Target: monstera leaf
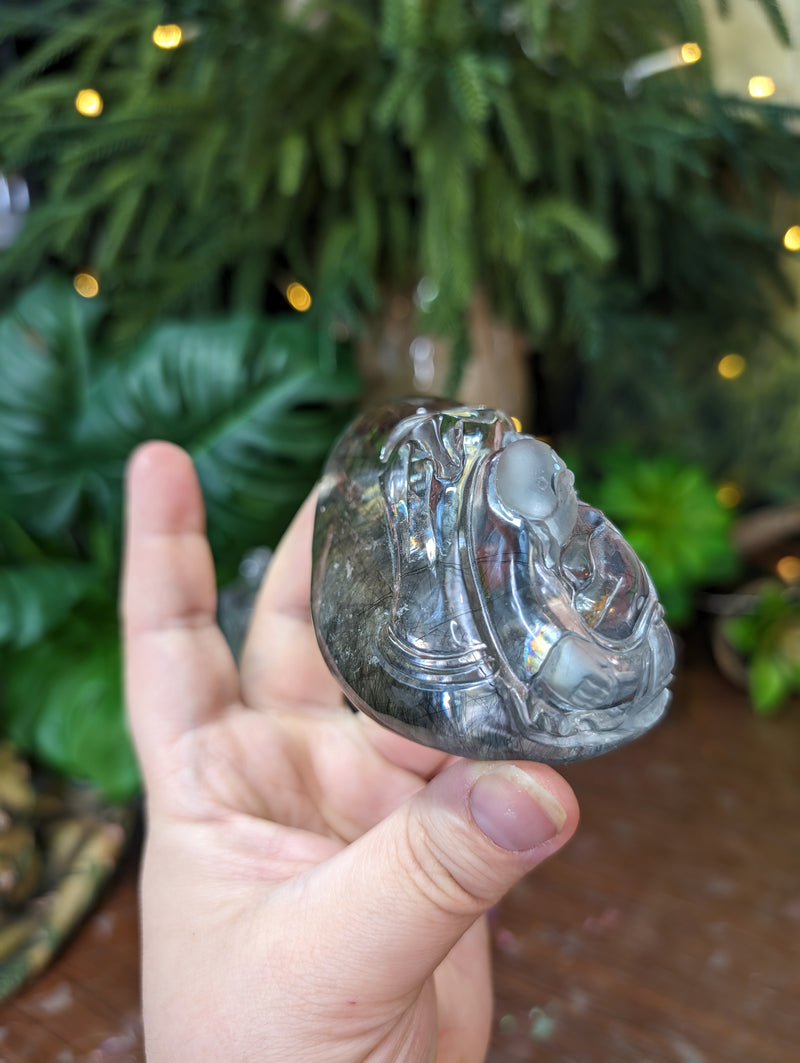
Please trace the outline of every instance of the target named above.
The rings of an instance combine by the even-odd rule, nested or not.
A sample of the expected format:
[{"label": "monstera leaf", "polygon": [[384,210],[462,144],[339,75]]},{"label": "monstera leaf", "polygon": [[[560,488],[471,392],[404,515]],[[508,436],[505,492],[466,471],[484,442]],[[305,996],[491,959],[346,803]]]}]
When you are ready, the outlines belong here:
[{"label": "monstera leaf", "polygon": [[34,643],[62,623],[72,610],[97,584],[99,574],[96,566],[82,562],[51,560],[42,563],[0,567],[0,646],[5,645],[11,649],[21,649]]},{"label": "monstera leaf", "polygon": [[164,323],[142,338],[133,351],[108,353],[97,341],[100,313],[62,282],[47,280],[28,291],[0,322],[0,672],[2,676],[2,729],[24,750],[63,772],[92,780],[113,797],[125,796],[137,782],[123,723],[115,617],[124,465],[135,445],[155,436],[185,446],[195,461],[207,501],[209,533],[220,573],[229,579],[248,548],[273,544],[317,477],[325,455],[349,415],[359,385],[343,350],[306,319],[235,315],[220,320]]},{"label": "monstera leaf", "polygon": [[49,281],[30,291],[0,324],[0,503],[37,534],[54,534],[69,527],[83,509],[117,521],[124,464],[134,446],[154,436],[184,445],[195,458],[209,507],[209,528],[215,546],[240,552],[254,542],[272,542],[307,492],[358,390],[357,378],[344,362],[344,352],[303,320],[239,315],[217,321],[163,324],[145,337],[132,352],[109,359],[90,345],[97,317],[83,311],[80,297]]},{"label": "monstera leaf", "polygon": [[0,510],[23,517],[29,527],[46,534],[64,525],[74,514],[80,487],[75,477],[54,475],[54,469],[69,470],[72,430],[83,406],[89,369],[87,337],[98,316],[98,307],[78,298],[68,285],[49,278],[22,295],[11,311],[0,320]]},{"label": "monstera leaf", "polygon": [[357,389],[355,375],[336,369],[336,352],[302,321],[269,322],[250,316],[239,316],[216,324],[165,325],[154,330],[126,360],[103,373],[90,393],[87,413],[80,426],[79,449],[89,457],[98,481],[91,489],[98,495],[108,489],[115,498],[125,459],[136,444],[151,437],[168,439],[185,446],[195,460],[209,511],[209,529],[214,547],[242,549],[255,543],[273,543],[314,479]]}]

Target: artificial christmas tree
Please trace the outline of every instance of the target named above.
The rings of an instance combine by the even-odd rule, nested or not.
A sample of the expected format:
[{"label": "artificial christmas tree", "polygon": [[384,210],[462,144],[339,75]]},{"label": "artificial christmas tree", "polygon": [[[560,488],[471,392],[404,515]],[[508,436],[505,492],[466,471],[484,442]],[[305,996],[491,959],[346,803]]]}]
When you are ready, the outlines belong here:
[{"label": "artificial christmas tree", "polygon": [[[759,500],[800,490],[795,463],[782,462],[780,477],[765,485],[759,471],[784,446],[752,423],[744,396],[721,384],[715,366],[730,351],[747,356],[757,388],[782,420],[795,415],[791,400],[771,382],[782,354],[761,342],[774,328],[776,304],[791,295],[775,197],[800,189],[795,112],[764,97],[721,96],[713,87],[703,9],[699,3],[563,4],[550,0],[514,4],[492,0],[366,0],[265,4],[250,0],[129,5],[116,0],[46,0],[33,11],[21,4],[5,5],[0,21],[6,71],[0,85],[0,170],[27,175],[35,193],[24,233],[0,260],[8,294],[48,266],[95,275],[109,301],[108,335],[128,338],[164,315],[283,306],[287,284],[298,280],[313,294],[312,314],[321,327],[359,329],[390,292],[408,294],[424,279],[417,333],[451,339],[456,374],[469,356],[464,320],[477,288],[485,290],[492,313],[525,331],[537,431],[559,432],[594,453],[606,440],[702,462],[714,477],[736,478],[748,497]],[[789,35],[777,4],[759,4],[778,41]],[[730,445],[749,429],[733,460]]]}]

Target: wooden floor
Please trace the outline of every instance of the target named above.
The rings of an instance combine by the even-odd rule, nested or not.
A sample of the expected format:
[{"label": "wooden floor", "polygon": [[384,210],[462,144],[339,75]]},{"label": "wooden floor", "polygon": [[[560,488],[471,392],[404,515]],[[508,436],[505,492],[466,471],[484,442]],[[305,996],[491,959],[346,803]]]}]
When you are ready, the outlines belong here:
[{"label": "wooden floor", "polygon": [[[623,751],[566,770],[583,808],[582,827],[567,850],[514,890],[494,914],[497,1011],[490,1063],[533,1060],[556,1063],[796,1063],[800,1058],[800,705],[796,701],[774,721],[754,718],[743,697],[714,671],[703,651],[688,647],[669,719],[653,733]],[[134,853],[105,900],[46,976],[0,1010],[0,1063],[141,1063],[143,1056],[138,1006],[138,960]]]}]

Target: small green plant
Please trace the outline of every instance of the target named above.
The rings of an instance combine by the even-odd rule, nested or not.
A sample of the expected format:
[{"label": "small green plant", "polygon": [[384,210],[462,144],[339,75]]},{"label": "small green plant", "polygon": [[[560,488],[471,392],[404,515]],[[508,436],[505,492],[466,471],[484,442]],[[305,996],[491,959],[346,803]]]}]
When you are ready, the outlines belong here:
[{"label": "small green plant", "polygon": [[647,567],[655,584],[669,623],[682,625],[692,617],[695,592],[701,587],[733,577],[736,570],[736,558],[730,538],[732,514],[717,501],[715,486],[702,469],[669,456],[642,459],[626,452],[608,456],[604,474],[592,491],[591,498],[622,531]]},{"label": "small green plant", "polygon": [[764,715],[776,712],[792,694],[800,693],[800,584],[786,586],[775,581],[768,581],[758,592],[749,611],[726,621],[723,631],[731,644],[746,660],[749,694],[755,711]]},{"label": "small green plant", "polygon": [[162,324],[145,335],[133,351],[112,356],[97,347],[98,307],[79,298],[66,282],[50,279],[33,286],[0,321],[0,671],[2,675],[0,732],[26,753],[69,775],[91,779],[111,798],[124,798],[136,789],[137,777],[123,722],[116,612],[121,532],[122,481],[126,459],[137,444],[154,436],[181,444],[192,454],[203,487],[218,572],[229,579],[249,546],[273,545],[314,481],[333,440],[349,414],[358,384],[337,346],[305,319],[234,315],[226,319]]}]

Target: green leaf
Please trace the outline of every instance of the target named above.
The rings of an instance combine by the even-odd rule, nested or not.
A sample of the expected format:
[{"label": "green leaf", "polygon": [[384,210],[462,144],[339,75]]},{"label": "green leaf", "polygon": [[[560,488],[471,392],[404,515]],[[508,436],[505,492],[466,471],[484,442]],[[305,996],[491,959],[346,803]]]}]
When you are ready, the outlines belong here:
[{"label": "green leaf", "polygon": [[255,544],[274,542],[312,484],[359,388],[354,374],[337,365],[342,356],[307,323],[295,318],[267,322],[251,315],[237,315],[220,322],[162,325],[146,337],[125,363],[109,367],[92,390],[81,428],[80,451],[87,461],[82,475],[100,504],[118,508],[123,466],[132,448],[148,438],[161,438],[183,445],[194,457],[206,498],[212,542],[242,549]]},{"label": "green leaf", "polygon": [[749,667],[748,678],[750,696],[756,712],[765,715],[775,713],[789,694],[789,688],[785,673],[778,659],[769,655],[761,655],[754,658]]},{"label": "green leaf", "polygon": [[0,321],[0,505],[31,529],[50,534],[64,527],[75,512],[80,486],[76,479],[63,474],[76,424],[84,403],[89,369],[87,337],[99,310],[77,296],[66,283],[48,278],[27,291]]},{"label": "green leaf", "polygon": [[[0,367],[0,502],[21,528],[41,535],[66,529],[82,505],[82,541],[92,550],[96,541],[84,533],[99,519],[113,530],[119,526],[124,465],[133,448],[149,438],[165,438],[186,447],[195,459],[206,494],[210,534],[223,566],[239,563],[237,555],[256,543],[273,545],[318,475],[325,456],[349,414],[359,386],[347,352],[315,327],[313,318],[288,317],[269,320],[253,315],[233,315],[221,320],[165,324],[148,333],[131,353],[103,366],[102,358],[89,358],[87,335],[93,319],[65,282],[48,282],[32,290],[0,324],[0,341],[5,340]],[[10,584],[6,640],[16,631],[44,631],[43,583],[24,608]],[[78,592],[72,581],[64,583],[65,601]]]},{"label": "green leaf", "polygon": [[139,785],[138,771],[125,726],[121,685],[119,646],[112,612],[105,624],[73,622],[56,635],[17,653],[7,655],[4,662],[5,697],[4,702],[5,731],[20,749],[57,771],[95,783],[110,800],[125,800],[135,793]]},{"label": "green leaf", "polygon": [[527,224],[532,235],[539,244],[540,254],[548,257],[551,271],[561,273],[573,268],[582,260],[601,266],[611,262],[617,250],[613,236],[604,224],[593,218],[586,210],[565,198],[551,197],[542,197],[533,204],[528,213]]},{"label": "green leaf", "polygon": [[289,133],[283,139],[278,149],[278,190],[283,196],[292,197],[298,190],[302,180],[307,153],[307,146],[306,139],[301,133]]},{"label": "green leaf", "polygon": [[800,592],[797,587],[772,580],[763,584],[743,615],[732,617],[725,622],[724,634],[748,662],[748,682],[753,709],[762,714],[774,713],[792,692],[800,692]]},{"label": "green leaf", "polygon": [[454,106],[468,122],[479,124],[486,120],[490,109],[490,101],[481,58],[473,52],[460,52],[455,56],[451,67],[448,71],[448,82],[452,95]]},{"label": "green leaf", "polygon": [[792,43],[789,28],[783,15],[780,3],[776,0],[756,0],[763,10],[775,34],[779,41],[788,47]]},{"label": "green leaf", "polygon": [[723,629],[725,635],[736,650],[743,654],[748,655],[756,648],[758,637],[758,626],[756,620],[752,615],[744,615],[731,617],[725,621]]},{"label": "green leaf", "polygon": [[53,560],[32,564],[0,568],[0,645],[4,644],[13,649],[20,649],[30,645],[61,623],[77,603],[83,599],[98,584],[98,571],[94,566],[84,563]]},{"label": "green leaf", "polygon": [[526,182],[537,176],[540,166],[540,161],[533,132],[525,127],[513,96],[509,91],[499,90],[494,95],[495,108],[515,166],[522,181]]}]

